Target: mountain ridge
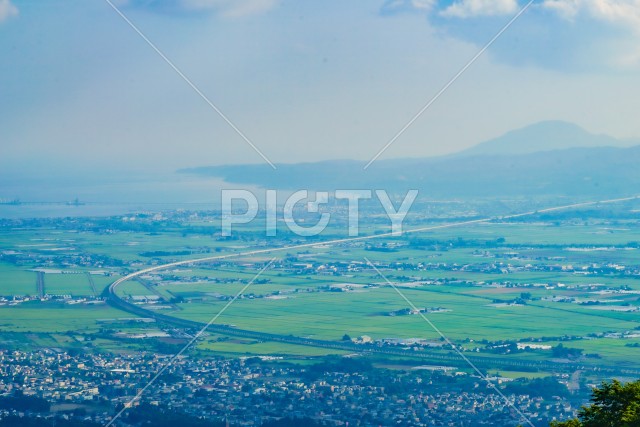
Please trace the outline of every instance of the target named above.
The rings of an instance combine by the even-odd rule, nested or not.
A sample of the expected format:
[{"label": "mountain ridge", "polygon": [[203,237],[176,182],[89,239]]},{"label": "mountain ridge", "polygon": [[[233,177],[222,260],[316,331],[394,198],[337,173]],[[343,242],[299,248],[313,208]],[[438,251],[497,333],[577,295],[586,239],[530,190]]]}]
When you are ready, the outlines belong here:
[{"label": "mountain ridge", "polygon": [[[640,187],[640,145],[625,148],[622,141],[612,137],[590,134],[577,126],[563,122],[547,122],[520,129],[477,145],[477,150],[467,150],[448,156],[380,160],[364,171],[365,161],[341,160],[278,165],[275,171],[267,165],[228,165],[183,169],[178,172],[220,178],[230,183],[257,185],[274,189],[293,190],[304,188],[312,190],[382,188],[401,191],[415,188],[430,196],[485,197],[490,196],[585,195],[624,195],[637,192]],[[516,140],[524,134],[539,138],[548,133],[551,139],[568,135],[574,137],[558,145],[565,148],[544,150],[553,146],[541,144],[539,151],[527,152],[528,139],[524,138],[508,149],[497,149]],[[572,147],[578,135],[588,135],[587,147]],[[605,141],[609,146],[591,146]]]},{"label": "mountain ridge", "polygon": [[480,143],[454,154],[455,155],[517,154],[528,154],[545,151],[552,151],[573,148],[618,147],[627,147],[631,145],[629,141],[622,140],[605,134],[594,134],[573,123],[559,120],[548,120],[539,122],[517,129],[509,131],[499,136]]}]

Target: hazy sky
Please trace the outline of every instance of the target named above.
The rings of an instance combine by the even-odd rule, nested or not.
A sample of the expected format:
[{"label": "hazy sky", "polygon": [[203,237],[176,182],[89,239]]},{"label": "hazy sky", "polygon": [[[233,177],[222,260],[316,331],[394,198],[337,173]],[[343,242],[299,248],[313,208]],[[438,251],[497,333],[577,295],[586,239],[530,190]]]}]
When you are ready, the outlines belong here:
[{"label": "hazy sky", "polygon": [[[354,1],[254,0],[119,0],[114,3],[274,162],[293,162],[343,158],[370,159],[524,4],[524,0],[358,0]],[[0,167],[4,170],[62,170],[114,167],[166,170],[201,165],[262,162],[261,158],[102,0],[0,0]],[[385,154],[383,158],[438,155],[456,151],[516,128],[548,118],[572,121],[591,131],[621,137],[639,137],[640,129],[640,0],[538,0]]]}]

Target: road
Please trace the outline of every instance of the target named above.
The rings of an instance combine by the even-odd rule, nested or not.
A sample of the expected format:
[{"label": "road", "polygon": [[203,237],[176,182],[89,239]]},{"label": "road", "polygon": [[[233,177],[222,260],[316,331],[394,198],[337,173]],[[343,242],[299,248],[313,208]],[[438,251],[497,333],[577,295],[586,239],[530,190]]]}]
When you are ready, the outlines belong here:
[{"label": "road", "polygon": [[91,288],[94,295],[94,296],[98,296],[98,292],[96,288],[95,283],[92,276],[90,272],[85,272],[85,274],[87,278]]},{"label": "road", "polygon": [[[467,363],[452,350],[447,353],[440,351],[427,350],[417,351],[398,349],[373,345],[361,345],[350,342],[336,341],[329,341],[240,329],[224,325],[212,324],[206,329],[211,332],[263,341],[280,342],[335,350],[368,354],[377,354],[415,358],[428,363],[442,364],[444,363],[467,368]],[[239,253],[174,262],[144,269],[130,274],[115,281],[105,289],[105,295],[111,305],[122,310],[142,317],[153,318],[159,323],[191,329],[199,330],[204,327],[205,323],[183,319],[155,312],[130,303],[119,297],[116,292],[118,286],[127,281],[149,273],[174,267],[230,258],[253,254],[260,254],[270,252],[266,250],[256,250],[248,252]],[[613,366],[591,366],[575,363],[559,364],[561,363],[517,359],[513,356],[503,357],[477,356],[466,353],[465,356],[480,368],[491,369],[532,370],[573,373],[579,370],[597,372],[640,376],[640,370],[626,369]]]},{"label": "road", "polygon": [[[272,248],[268,248],[181,261],[146,268],[130,274],[115,281],[104,290],[110,304],[123,310],[140,316],[153,318],[160,322],[183,327],[200,329],[206,324],[156,313],[128,303],[117,296],[116,290],[119,285],[127,281],[149,273],[176,267],[211,261],[216,261],[254,255],[262,255],[323,245],[330,245],[398,236],[395,232],[344,238]],[[370,346],[362,346],[347,342],[334,342],[243,330],[222,325],[212,325],[207,329],[225,334],[257,339],[349,351],[394,355],[406,357],[418,357],[426,361],[433,361],[437,363],[446,362],[460,366],[467,363],[454,353],[434,353],[426,351],[409,351]],[[542,361],[529,361],[504,358],[468,355],[468,359],[479,367],[499,369],[511,368],[516,369],[528,368],[552,371],[552,372],[599,371],[615,374],[640,375],[640,370],[621,369],[617,367],[593,366],[585,366],[577,364],[561,364]],[[583,207],[610,204],[639,199],[639,195],[629,197],[577,203],[496,217],[478,219],[423,227],[402,231],[404,235],[409,234],[485,223],[529,216],[537,214],[578,208]]]},{"label": "road", "polygon": [[38,297],[42,299],[44,297],[45,293],[44,272],[38,271],[37,273],[36,271],[37,277],[37,291]]}]

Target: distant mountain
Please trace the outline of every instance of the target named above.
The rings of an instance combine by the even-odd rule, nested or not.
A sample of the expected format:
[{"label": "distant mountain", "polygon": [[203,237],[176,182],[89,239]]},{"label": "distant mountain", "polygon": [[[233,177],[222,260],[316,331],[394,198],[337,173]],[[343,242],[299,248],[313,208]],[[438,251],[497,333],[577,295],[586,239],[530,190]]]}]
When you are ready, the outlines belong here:
[{"label": "distant mountain", "polygon": [[501,136],[476,145],[456,155],[494,155],[527,154],[537,152],[573,148],[600,147],[623,147],[633,145],[632,141],[620,140],[610,136],[593,134],[574,124],[562,121],[544,121],[523,128],[511,131]]},{"label": "distant mountain", "polygon": [[430,197],[443,197],[544,196],[614,196],[640,193],[640,145],[629,148],[603,147],[570,149],[519,155],[488,155],[378,161],[364,172],[364,162],[348,161],[279,165],[276,171],[265,165],[248,165],[205,167],[180,171],[201,176],[213,176],[222,178],[229,183],[259,185],[267,188],[292,190],[301,189],[322,190],[349,189],[383,189],[403,191],[410,189],[419,189],[423,195]]},{"label": "distant mountain", "polygon": [[430,158],[379,160],[365,171],[363,162],[349,160],[296,164],[279,164],[276,171],[266,165],[232,165],[194,168],[179,172],[221,178],[230,183],[258,185],[273,189],[297,190],[374,189],[379,188],[402,191],[418,189],[428,197],[549,196],[565,195],[578,196],[614,196],[640,193],[640,145],[626,148],[633,140],[624,141],[605,135],[594,135],[573,124],[557,121],[549,121],[536,124],[514,131],[454,155]]}]

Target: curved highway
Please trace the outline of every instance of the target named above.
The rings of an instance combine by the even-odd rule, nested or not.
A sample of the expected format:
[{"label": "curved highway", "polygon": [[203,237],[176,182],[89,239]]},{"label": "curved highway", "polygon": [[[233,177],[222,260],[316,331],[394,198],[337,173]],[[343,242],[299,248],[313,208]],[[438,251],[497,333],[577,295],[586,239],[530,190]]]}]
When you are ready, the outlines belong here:
[{"label": "curved highway", "polygon": [[[119,297],[116,292],[117,287],[127,281],[145,274],[174,267],[210,261],[217,261],[251,255],[258,255],[312,247],[320,245],[336,244],[398,236],[392,232],[373,235],[352,237],[286,246],[275,248],[259,249],[243,252],[179,261],[143,269],[125,276],[115,281],[106,288],[104,293],[111,305],[133,314],[154,319],[159,322],[181,327],[203,329],[205,323],[182,319],[150,311],[130,303]],[[354,352],[373,353],[418,358],[435,363],[466,364],[455,352],[445,353],[432,353],[425,351],[413,351],[387,348],[343,342],[329,341],[245,330],[223,325],[210,324],[207,329],[224,334],[268,341],[272,341]],[[615,367],[595,366],[585,366],[573,363],[563,364],[541,361],[526,361],[495,357],[467,356],[475,365],[490,368],[524,368],[559,371],[591,370],[632,375],[640,375],[640,371]],[[608,204],[639,199],[638,195],[630,197],[578,203],[548,208],[516,214],[423,227],[403,231],[402,234],[407,234],[490,222],[496,220],[503,220],[543,213],[602,204]]]}]

